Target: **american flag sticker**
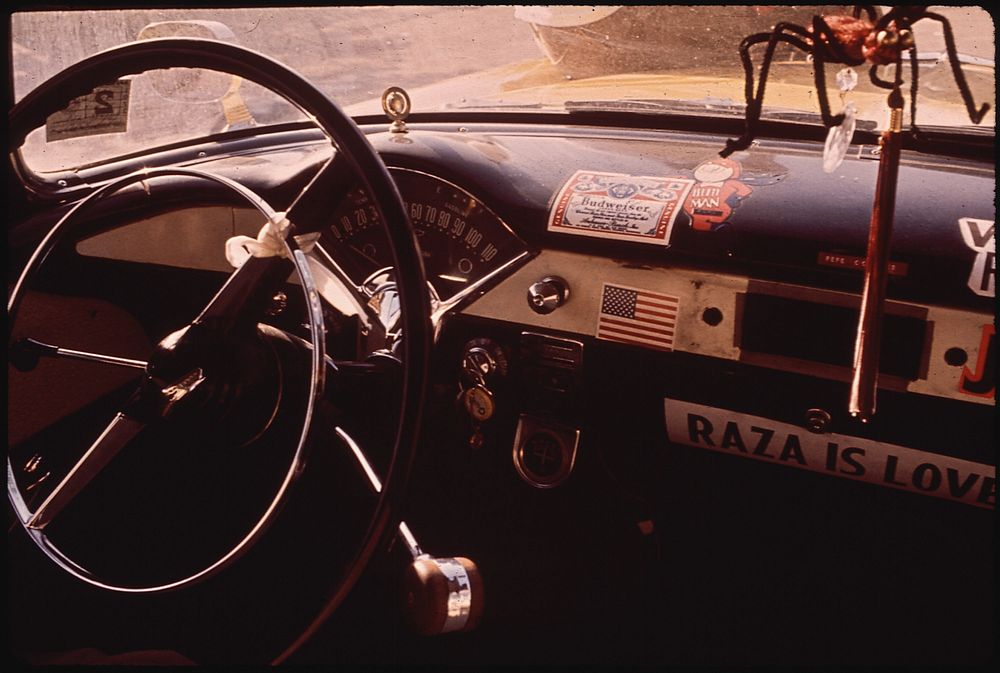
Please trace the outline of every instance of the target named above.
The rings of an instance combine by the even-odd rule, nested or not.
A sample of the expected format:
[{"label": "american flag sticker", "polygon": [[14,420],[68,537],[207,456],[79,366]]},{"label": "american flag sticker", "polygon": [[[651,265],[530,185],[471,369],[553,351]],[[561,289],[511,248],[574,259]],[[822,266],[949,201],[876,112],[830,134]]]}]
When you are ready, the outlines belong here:
[{"label": "american flag sticker", "polygon": [[651,291],[625,287],[604,283],[596,336],[600,339],[638,345],[672,352],[679,305],[678,297]]}]

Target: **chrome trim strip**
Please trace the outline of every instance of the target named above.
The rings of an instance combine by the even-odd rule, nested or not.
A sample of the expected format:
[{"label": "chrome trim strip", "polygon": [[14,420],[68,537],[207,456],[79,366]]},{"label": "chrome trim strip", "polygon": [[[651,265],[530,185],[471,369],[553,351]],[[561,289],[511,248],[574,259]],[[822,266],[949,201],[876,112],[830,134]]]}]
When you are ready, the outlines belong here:
[{"label": "chrome trim strip", "polygon": [[379,478],[358,444],[354,440],[349,434],[340,427],[336,427],[335,432],[345,443],[349,447],[365,474],[371,486],[376,493],[381,493],[382,489],[382,485]]},{"label": "chrome trim strip", "polygon": [[66,357],[138,369],[145,370],[147,363],[143,361],[75,350],[66,348],[56,348],[56,354],[61,357]]},{"label": "chrome trim strip", "polygon": [[429,558],[429,556],[423,551],[415,537],[410,530],[405,521],[400,521],[398,528],[400,536],[407,547],[413,559]]},{"label": "chrome trim strip", "polygon": [[[371,486],[376,493],[380,493],[382,489],[382,484],[361,448],[349,434],[340,427],[336,427],[335,432],[351,450],[368,479]],[[405,521],[401,520],[398,526],[398,532],[413,559],[424,558],[430,558],[422,549]]]}]

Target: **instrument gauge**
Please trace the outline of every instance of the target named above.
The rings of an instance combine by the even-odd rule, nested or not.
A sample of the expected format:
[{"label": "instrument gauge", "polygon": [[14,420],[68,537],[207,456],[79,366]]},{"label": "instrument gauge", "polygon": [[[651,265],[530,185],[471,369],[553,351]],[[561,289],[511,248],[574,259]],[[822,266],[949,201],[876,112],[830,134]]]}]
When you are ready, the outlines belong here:
[{"label": "instrument gauge", "polygon": [[[526,246],[501,220],[478,199],[456,185],[427,174],[406,169],[390,169],[402,196],[420,248],[428,281],[444,301],[462,292],[526,251]],[[387,236],[374,206],[362,187],[352,188],[334,213],[321,238],[321,245],[354,282],[359,283],[375,270],[393,265]]]}]

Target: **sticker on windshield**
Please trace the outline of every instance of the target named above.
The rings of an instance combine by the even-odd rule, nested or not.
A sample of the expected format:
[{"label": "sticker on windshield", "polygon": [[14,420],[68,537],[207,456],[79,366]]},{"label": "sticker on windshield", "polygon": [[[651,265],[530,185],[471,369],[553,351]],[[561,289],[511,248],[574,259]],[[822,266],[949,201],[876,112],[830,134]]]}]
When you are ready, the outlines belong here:
[{"label": "sticker on windshield", "polygon": [[114,133],[122,133],[127,131],[127,125],[130,89],[130,80],[117,80],[119,81],[97,87],[89,94],[73,99],[66,108],[50,115],[46,121],[46,141],[51,142],[77,137]]},{"label": "sticker on windshield", "polygon": [[956,501],[983,508],[994,508],[996,500],[996,467],[944,455],[851,436],[829,433],[821,434],[810,432],[799,426],[718,408],[665,398],[664,407],[667,435],[670,442],[829,475]]},{"label": "sticker on windshield", "polygon": [[558,193],[548,220],[548,231],[560,232],[593,237],[666,245],[681,205],[695,181],[682,177],[654,177],[587,171],[577,171]]},{"label": "sticker on windshield", "polygon": [[960,218],[959,223],[960,230],[966,245],[977,253],[968,282],[969,287],[976,295],[995,297],[995,273],[996,269],[995,250],[995,225],[994,221],[971,218]]}]

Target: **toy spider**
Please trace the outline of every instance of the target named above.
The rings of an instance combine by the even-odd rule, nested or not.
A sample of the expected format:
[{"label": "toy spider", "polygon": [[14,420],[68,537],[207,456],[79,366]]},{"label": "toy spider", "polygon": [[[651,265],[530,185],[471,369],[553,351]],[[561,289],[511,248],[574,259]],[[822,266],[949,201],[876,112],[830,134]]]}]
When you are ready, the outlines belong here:
[{"label": "toy spider", "polygon": [[[920,133],[915,123],[918,80],[918,65],[912,24],[927,18],[942,24],[951,69],[972,123],[978,124],[990,108],[986,103],[977,109],[959,62],[951,25],[945,16],[927,11],[927,6],[896,6],[879,18],[873,6],[857,5],[851,15],[814,16],[811,29],[787,22],[778,22],[769,33],[757,33],[742,39],[739,50],[746,77],[746,130],[740,138],[728,141],[720,155],[724,157],[749,147],[755,136],[761,112],[767,78],[777,44],[782,41],[812,55],[816,90],[823,122],[826,127],[839,126],[844,120],[844,114],[831,114],[825,83],[824,65],[828,62],[854,67],[870,62],[869,77],[874,85],[897,92],[901,82],[902,52],[909,51],[911,79],[911,132]],[[750,47],[767,41],[759,82],[755,94],[753,68],[749,53]],[[878,66],[895,63],[895,82],[880,79],[877,72]]]}]

